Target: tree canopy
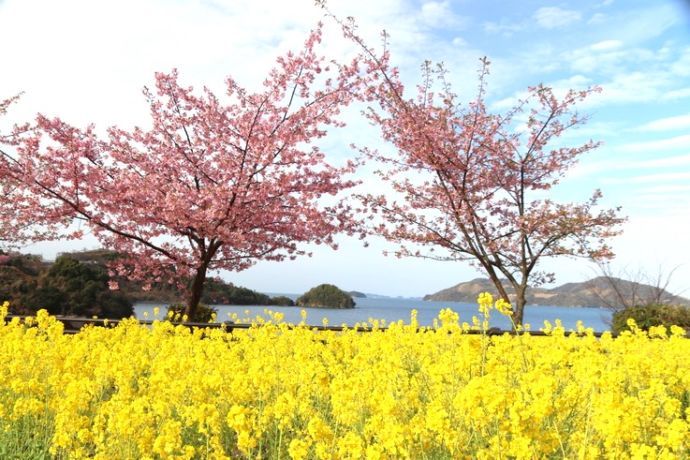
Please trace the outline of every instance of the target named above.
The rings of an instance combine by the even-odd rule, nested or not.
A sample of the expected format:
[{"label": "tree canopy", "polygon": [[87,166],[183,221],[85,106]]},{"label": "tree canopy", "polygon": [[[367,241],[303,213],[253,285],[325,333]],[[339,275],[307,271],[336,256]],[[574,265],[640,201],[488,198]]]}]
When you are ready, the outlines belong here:
[{"label": "tree canopy", "polygon": [[[353,233],[358,225],[349,206],[333,199],[328,206],[318,199],[352,188],[356,182],[347,178],[357,165],[351,160],[338,167],[326,161],[325,153],[313,142],[325,136],[327,127],[344,125],[339,119],[340,110],[361,95],[368,78],[357,58],[344,65],[329,61],[315,52],[322,35],[320,26],[310,34],[302,49],[279,58],[257,93],[248,92],[229,76],[225,84],[229,101],[224,103],[206,87],[201,93],[179,83],[177,71],[156,74],[156,89],[143,91],[150,105],[151,127],[128,129],[112,126],[102,138],[94,126],[79,129],[58,118],[37,115],[35,122],[3,138],[7,147],[0,151],[0,174],[2,185],[14,198],[4,202],[2,211],[20,223],[40,223],[45,237],[81,238],[83,230],[91,231],[105,247],[127,255],[112,266],[113,272],[134,279],[155,282],[173,280],[188,289],[187,313],[190,318],[201,298],[207,274],[211,270],[241,271],[260,260],[280,260],[306,254],[300,243],[324,243],[335,247],[332,236],[339,232]],[[0,104],[0,115],[12,101]],[[3,235],[12,236],[11,227]],[[80,221],[82,226],[68,226]]]},{"label": "tree canopy", "polygon": [[567,146],[562,139],[563,133],[584,124],[588,118],[575,111],[575,105],[601,89],[596,87],[560,92],[541,84],[528,88],[525,96],[516,100],[512,108],[502,113],[490,111],[485,98],[490,60],[482,58],[476,96],[466,105],[452,89],[445,68],[426,62],[414,96],[410,96],[400,78],[398,70],[390,65],[387,47],[380,56],[358,36],[353,23],[339,21],[345,34],[362,48],[368,65],[381,76],[375,95],[378,103],[366,112],[370,120],[380,128],[383,138],[395,147],[394,154],[361,148],[369,157],[382,163],[379,176],[392,187],[393,194],[363,195],[362,199],[372,212],[372,217],[380,216],[379,223],[372,231],[398,244],[397,255],[470,262],[490,277],[504,301],[510,301],[503,277],[517,293],[512,312],[516,324],[522,323],[527,287],[551,280],[554,275],[538,270],[538,262],[548,257],[571,256],[605,259],[614,256],[605,240],[620,233],[619,226],[625,220],[618,215],[619,209],[597,209],[601,191],[595,190],[585,202],[558,203],[548,194],[581,155],[597,147],[599,143],[591,140],[577,146]]}]

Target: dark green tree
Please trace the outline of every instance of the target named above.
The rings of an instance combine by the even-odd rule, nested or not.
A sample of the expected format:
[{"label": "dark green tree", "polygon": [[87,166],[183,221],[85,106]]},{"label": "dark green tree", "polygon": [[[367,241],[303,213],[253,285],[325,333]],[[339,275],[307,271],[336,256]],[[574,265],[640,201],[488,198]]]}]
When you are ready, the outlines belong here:
[{"label": "dark green tree", "polygon": [[112,318],[120,318],[129,316],[134,313],[131,302],[121,293],[108,289],[108,275],[104,267],[91,263],[82,263],[67,256],[60,256],[48,271],[42,274],[36,279],[25,283],[21,286],[19,296],[13,301],[21,311],[25,313],[33,312],[43,308],[56,315],[94,316]]},{"label": "dark green tree", "polygon": [[295,302],[290,298],[286,296],[275,296],[277,297],[272,297],[270,300],[270,305],[275,306],[295,306]]}]

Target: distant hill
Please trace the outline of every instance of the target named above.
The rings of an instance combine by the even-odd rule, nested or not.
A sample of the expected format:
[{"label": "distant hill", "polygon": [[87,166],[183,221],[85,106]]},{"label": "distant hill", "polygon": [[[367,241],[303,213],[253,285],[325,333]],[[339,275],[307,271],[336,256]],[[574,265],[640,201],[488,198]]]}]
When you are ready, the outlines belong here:
[{"label": "distant hill", "polygon": [[[649,285],[629,281],[617,278],[597,277],[584,282],[574,283],[567,283],[551,289],[541,288],[532,288],[528,289],[527,305],[536,305],[586,307],[620,307],[627,303],[633,305],[649,303],[653,299],[658,299],[662,303],[690,306],[690,300]],[[477,278],[467,282],[460,283],[452,287],[424,296],[423,300],[432,301],[452,301],[474,303],[481,292],[489,292],[497,297],[497,291],[491,281],[486,278]],[[509,295],[514,295],[514,291],[509,288]]]}]

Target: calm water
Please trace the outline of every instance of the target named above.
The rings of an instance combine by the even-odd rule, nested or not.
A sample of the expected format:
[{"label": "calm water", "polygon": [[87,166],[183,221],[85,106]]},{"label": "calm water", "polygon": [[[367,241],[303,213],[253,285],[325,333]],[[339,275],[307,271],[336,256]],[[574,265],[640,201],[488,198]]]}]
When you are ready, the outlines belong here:
[{"label": "calm water", "polygon": [[[471,323],[472,315],[478,315],[476,304],[453,302],[424,301],[420,299],[398,298],[360,298],[355,300],[357,305],[354,309],[339,309],[305,308],[307,312],[307,323],[311,325],[321,325],[323,318],[327,318],[330,325],[353,324],[373,318],[390,322],[401,320],[409,323],[411,310],[416,309],[418,313],[418,323],[431,326],[441,309],[450,308],[460,315],[460,321]],[[526,306],[525,322],[531,324],[533,331],[542,328],[544,319],[552,322],[556,319],[560,319],[566,329],[575,328],[577,320],[582,320],[587,327],[591,327],[596,331],[610,330],[611,311],[601,308],[581,308],[542,306]],[[297,323],[301,321],[300,312],[302,308],[298,307],[233,306],[221,305],[213,305],[218,311],[218,321],[229,320],[229,315],[236,313],[242,318],[263,315],[264,309],[284,313],[286,322]],[[153,308],[165,304],[139,303],[134,305],[137,318],[144,318],[144,312],[148,312],[149,318],[153,318]],[[510,329],[510,321],[494,311],[490,326],[505,329]],[[287,295],[295,300],[296,295]]]}]

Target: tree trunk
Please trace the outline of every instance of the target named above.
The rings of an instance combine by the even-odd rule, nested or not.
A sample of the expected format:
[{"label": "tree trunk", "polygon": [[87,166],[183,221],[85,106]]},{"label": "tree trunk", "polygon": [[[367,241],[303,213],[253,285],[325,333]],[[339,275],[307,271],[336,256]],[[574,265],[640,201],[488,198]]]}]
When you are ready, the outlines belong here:
[{"label": "tree trunk", "polygon": [[185,308],[184,314],[186,315],[189,321],[193,321],[197,312],[203,291],[208,267],[208,263],[203,263],[197,270],[192,283],[190,291],[189,299]]},{"label": "tree trunk", "polygon": [[511,303],[509,296],[503,284],[495,273],[489,272],[490,278],[497,290],[500,297],[506,302]]},{"label": "tree trunk", "polygon": [[513,305],[513,321],[516,326],[523,324],[524,316],[524,310],[526,303],[526,293],[527,289],[526,286],[519,286],[515,289],[516,291],[516,296],[515,301]]}]

